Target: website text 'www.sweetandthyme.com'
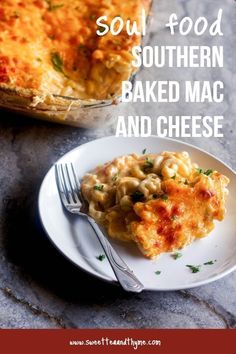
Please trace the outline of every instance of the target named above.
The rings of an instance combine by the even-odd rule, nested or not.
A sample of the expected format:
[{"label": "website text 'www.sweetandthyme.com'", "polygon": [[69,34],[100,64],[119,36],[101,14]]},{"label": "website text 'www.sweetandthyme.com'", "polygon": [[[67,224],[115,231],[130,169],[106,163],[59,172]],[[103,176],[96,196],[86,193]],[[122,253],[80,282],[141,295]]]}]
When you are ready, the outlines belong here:
[{"label": "website text 'www.sweetandthyme.com'", "polygon": [[107,337],[102,337],[98,339],[73,340],[69,340],[69,346],[121,346],[130,346],[135,350],[136,350],[141,347],[148,346],[161,346],[161,341],[158,339],[142,340],[144,339],[134,339],[130,337],[127,337],[123,339],[111,339]]}]

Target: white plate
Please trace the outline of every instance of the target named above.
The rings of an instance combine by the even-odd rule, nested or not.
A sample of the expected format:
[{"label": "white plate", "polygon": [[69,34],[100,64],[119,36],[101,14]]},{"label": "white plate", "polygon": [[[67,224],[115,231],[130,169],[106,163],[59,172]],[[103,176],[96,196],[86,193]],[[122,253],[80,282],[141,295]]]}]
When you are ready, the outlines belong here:
[{"label": "white plate", "polygon": [[[146,290],[174,290],[194,287],[208,283],[224,276],[236,269],[236,200],[235,196],[236,184],[235,172],[213,156],[193,146],[174,140],[155,137],[145,138],[124,138],[108,137],[89,142],[74,149],[62,157],[58,162],[71,162],[75,165],[79,178],[95,167],[123,154],[135,153],[141,153],[144,148],[149,152],[157,153],[164,150],[175,151],[188,151],[193,161],[197,162],[204,169],[214,169],[228,176],[231,181],[229,187],[230,192],[227,202],[227,210],[226,217],[223,222],[216,222],[215,228],[208,237],[195,241],[181,252],[183,256],[175,261],[170,254],[164,254],[155,260],[149,260],[144,258],[135,245],[129,245],[117,242],[110,241],[144,285]],[[112,282],[116,280],[107,260],[99,261],[96,257],[104,253],[90,226],[83,218],[65,213],[61,204],[55,183],[54,168],[53,166],[45,177],[40,190],[38,203],[41,220],[45,230],[52,242],[65,256],[82,269],[104,280]],[[192,273],[186,264],[199,265],[212,260],[218,260],[212,265],[203,265],[199,273]],[[157,270],[161,271],[160,275],[154,274]]]}]

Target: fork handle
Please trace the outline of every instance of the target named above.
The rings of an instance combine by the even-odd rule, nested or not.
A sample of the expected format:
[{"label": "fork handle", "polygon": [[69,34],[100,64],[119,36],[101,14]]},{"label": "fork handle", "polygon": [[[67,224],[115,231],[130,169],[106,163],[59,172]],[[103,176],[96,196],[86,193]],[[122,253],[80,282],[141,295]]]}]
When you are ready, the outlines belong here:
[{"label": "fork handle", "polygon": [[95,220],[88,216],[87,218],[89,222],[96,234],[102,247],[111,266],[115,274],[117,279],[124,290],[137,293],[141,292],[144,288],[143,284],[141,283],[127,265],[121,258],[111,245],[99,227]]}]

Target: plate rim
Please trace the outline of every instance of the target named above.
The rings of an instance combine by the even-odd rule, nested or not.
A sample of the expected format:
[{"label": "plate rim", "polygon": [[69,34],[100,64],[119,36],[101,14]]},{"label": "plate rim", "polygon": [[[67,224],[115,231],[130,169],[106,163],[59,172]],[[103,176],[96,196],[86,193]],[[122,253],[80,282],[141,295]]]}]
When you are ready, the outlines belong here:
[{"label": "plate rim", "polygon": [[[94,139],[85,143],[83,143],[76,147],[70,150],[61,156],[57,161],[53,163],[44,176],[41,183],[38,193],[37,203],[39,219],[42,227],[48,239],[59,252],[64,257],[81,270],[86,273],[100,280],[104,281],[109,284],[118,286],[119,284],[117,280],[109,279],[102,275],[88,270],[84,268],[73,260],[63,252],[63,250],[59,248],[51,237],[49,233],[44,224],[40,206],[43,193],[42,192],[45,182],[49,174],[53,170],[55,165],[67,156],[76,151],[87,145],[95,142],[107,140],[116,138],[115,139],[119,140],[120,138],[125,140],[132,139],[140,139],[138,138],[146,139],[151,138],[165,140],[182,145],[188,146],[201,152],[211,157],[219,162],[227,168],[236,176],[236,171],[230,166],[214,155],[206,151],[205,150],[187,142],[167,137],[159,137],[155,135],[151,135],[148,137],[117,137],[114,135],[110,135],[108,136]],[[179,286],[171,288],[163,287],[158,288],[146,287],[143,289],[146,291],[175,291],[189,289],[194,288],[199,286],[203,286],[211,283],[222,278],[236,270],[236,260],[235,265],[224,271],[218,274],[204,280],[198,281],[189,285],[185,285],[183,284]]]}]

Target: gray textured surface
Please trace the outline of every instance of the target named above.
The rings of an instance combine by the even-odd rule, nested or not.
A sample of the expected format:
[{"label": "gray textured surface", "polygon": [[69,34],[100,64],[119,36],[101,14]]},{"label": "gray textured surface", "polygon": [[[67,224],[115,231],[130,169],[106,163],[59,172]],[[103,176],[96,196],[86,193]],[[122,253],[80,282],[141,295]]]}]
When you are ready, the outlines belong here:
[{"label": "gray textured surface", "polygon": [[[212,284],[190,290],[165,293],[144,292],[138,295],[129,295],[116,288],[86,275],[62,257],[53,247],[45,236],[38,219],[37,210],[37,195],[41,180],[52,163],[72,148],[97,137],[114,133],[113,128],[97,131],[88,131],[36,121],[0,112],[1,119],[0,124],[0,245],[0,328],[45,328],[104,327],[137,328],[143,327],[178,328],[217,328],[236,327],[236,272]],[[232,167],[236,168],[235,134],[236,92],[236,72],[235,65],[236,39],[235,35],[236,21],[236,3],[232,0],[187,0],[154,0],[153,19],[149,36],[146,40],[153,45],[163,43],[173,43],[164,26],[171,12],[176,12],[181,16],[189,14],[192,18],[203,15],[214,20],[219,7],[224,9],[223,31],[224,35],[219,42],[224,44],[225,52],[225,67],[221,70],[186,70],[151,69],[140,72],[139,76],[145,79],[154,77],[164,79],[198,78],[211,80],[222,79],[225,84],[225,100],[223,104],[201,104],[195,105],[177,104],[168,104],[124,105],[124,113],[148,114],[153,117],[157,114],[225,114],[224,139],[184,139],[203,148],[221,158]],[[183,43],[196,43],[195,39],[190,36],[183,39],[178,36],[174,42]],[[203,44],[216,43],[216,39],[205,36],[198,43]]]}]

